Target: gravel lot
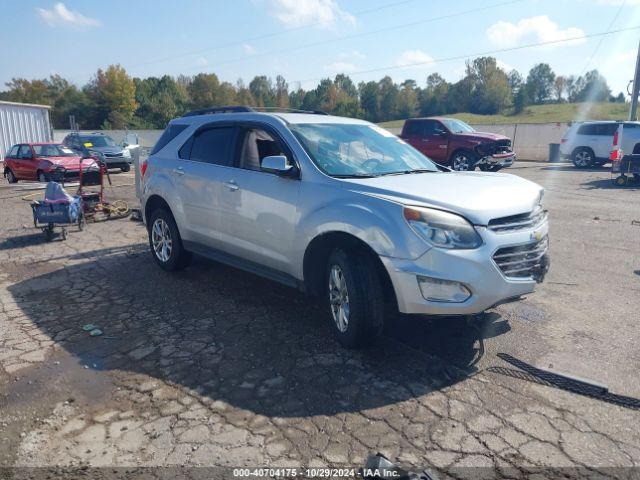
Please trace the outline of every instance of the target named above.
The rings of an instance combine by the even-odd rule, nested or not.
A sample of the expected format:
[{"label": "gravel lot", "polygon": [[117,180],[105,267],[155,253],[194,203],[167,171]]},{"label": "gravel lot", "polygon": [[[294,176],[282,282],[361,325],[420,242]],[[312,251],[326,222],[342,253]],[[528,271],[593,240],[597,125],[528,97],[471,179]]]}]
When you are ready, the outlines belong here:
[{"label": "gravel lot", "polygon": [[[441,469],[456,477],[524,476],[533,471],[552,478],[560,474],[632,478],[640,468],[640,357],[639,340],[640,244],[640,200],[638,187],[614,188],[607,170],[578,171],[568,165],[520,162],[509,172],[544,184],[551,221],[551,269],[545,283],[528,299],[499,307],[476,319],[399,317],[389,324],[378,348],[360,352],[343,350],[332,340],[322,308],[295,291],[245,273],[198,258],[188,270],[172,276],[155,267],[148,252],[144,226],[128,219],[91,224],[81,234],[72,229],[67,240],[44,243],[42,234],[32,228],[30,206],[20,197],[33,191],[28,184],[0,184],[0,467],[159,466],[263,467],[359,467],[370,453],[380,452],[411,470]],[[609,395],[594,395],[591,390],[567,391],[527,373],[527,365],[548,368],[608,385]],[[113,197],[133,200],[133,177],[129,174],[114,175]],[[98,325],[105,334],[92,338],[81,328],[89,322]],[[4,472],[20,475],[25,469]]]}]

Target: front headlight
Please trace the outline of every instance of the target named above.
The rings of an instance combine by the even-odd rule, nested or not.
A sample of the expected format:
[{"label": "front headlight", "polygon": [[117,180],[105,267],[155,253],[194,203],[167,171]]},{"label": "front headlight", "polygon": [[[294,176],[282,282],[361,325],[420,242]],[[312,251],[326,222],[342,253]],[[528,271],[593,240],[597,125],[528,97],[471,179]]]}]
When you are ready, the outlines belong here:
[{"label": "front headlight", "polygon": [[426,241],[433,246],[450,249],[473,249],[482,245],[482,240],[472,225],[465,219],[458,215],[438,210],[418,207],[405,207],[403,211],[404,216],[408,223],[415,232]]},{"label": "front headlight", "polygon": [[124,149],[123,152],[123,157],[126,158],[131,158],[131,154],[129,150],[128,149]]}]

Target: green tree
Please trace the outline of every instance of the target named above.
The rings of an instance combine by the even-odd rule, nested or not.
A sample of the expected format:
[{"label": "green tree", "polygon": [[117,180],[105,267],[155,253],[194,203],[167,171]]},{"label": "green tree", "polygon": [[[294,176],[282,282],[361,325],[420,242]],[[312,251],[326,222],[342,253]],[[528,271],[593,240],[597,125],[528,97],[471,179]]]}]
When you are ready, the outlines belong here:
[{"label": "green tree", "polygon": [[220,85],[218,77],[214,74],[201,73],[196,75],[188,85],[187,89],[191,102],[191,108],[196,109],[206,108],[216,106],[218,105],[218,92]]},{"label": "green tree", "polygon": [[138,106],[135,97],[135,83],[128,75],[123,67],[119,65],[111,65],[105,70],[99,69],[94,78],[84,89],[87,94],[94,102],[96,106],[96,114],[94,118],[94,122],[98,121],[99,125],[112,128],[123,128],[130,123]]},{"label": "green tree", "polygon": [[150,128],[165,128],[167,124],[171,119],[184,113],[189,106],[189,98],[186,89],[176,81],[173,77],[166,75],[161,78],[151,77],[142,80],[138,79],[134,79],[136,86],[136,100],[139,106],[136,112],[136,123],[141,126],[147,126]]},{"label": "green tree", "polygon": [[419,110],[418,91],[416,81],[410,79],[404,81],[400,86],[398,98],[398,114],[400,118],[408,118],[416,116]]},{"label": "green tree", "polygon": [[542,104],[550,98],[554,87],[555,75],[553,71],[549,65],[545,63],[539,63],[530,70],[526,81],[526,85],[528,97],[535,104]]},{"label": "green tree", "polygon": [[426,88],[420,90],[418,94],[419,100],[420,114],[424,116],[443,114],[448,112],[449,108],[447,102],[448,93],[451,86],[442,76],[437,73],[432,73],[427,78]]},{"label": "green tree", "polygon": [[381,120],[390,120],[398,118],[398,102],[399,92],[397,86],[389,76],[386,76],[378,82],[378,86],[380,103],[380,116]]},{"label": "green tree", "polygon": [[608,101],[611,91],[604,77],[596,69],[588,72],[582,77],[578,78],[576,82],[576,88],[575,97],[576,101],[585,102],[597,102]]},{"label": "green tree", "polygon": [[376,122],[380,120],[380,100],[379,96],[378,83],[374,81],[370,81],[368,82],[361,82],[359,85],[359,95],[361,107],[365,118],[370,121]]},{"label": "green tree", "polygon": [[276,106],[276,93],[271,80],[265,76],[261,76],[255,76],[249,84],[249,89],[255,101],[255,106],[262,107],[272,107]]},{"label": "green tree", "polygon": [[497,65],[496,59],[492,57],[480,57],[467,64],[467,76],[471,84],[471,98],[470,111],[474,113],[487,114],[495,114],[501,111],[511,103],[511,89],[507,74],[501,69]]}]

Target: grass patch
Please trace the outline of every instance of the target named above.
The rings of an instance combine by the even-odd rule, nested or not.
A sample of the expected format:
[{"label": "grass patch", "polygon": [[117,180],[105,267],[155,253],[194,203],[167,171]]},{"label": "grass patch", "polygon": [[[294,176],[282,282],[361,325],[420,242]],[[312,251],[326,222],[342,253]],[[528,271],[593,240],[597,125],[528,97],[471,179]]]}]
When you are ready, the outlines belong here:
[{"label": "grass patch", "polygon": [[[615,103],[604,102],[600,103],[574,103],[539,105],[529,106],[519,115],[481,115],[469,113],[459,113],[446,115],[469,123],[500,124],[523,123],[544,123],[565,122],[581,120],[619,120],[627,118],[629,105],[622,103]],[[405,120],[395,120],[380,123],[381,126],[389,128],[401,128]]]}]

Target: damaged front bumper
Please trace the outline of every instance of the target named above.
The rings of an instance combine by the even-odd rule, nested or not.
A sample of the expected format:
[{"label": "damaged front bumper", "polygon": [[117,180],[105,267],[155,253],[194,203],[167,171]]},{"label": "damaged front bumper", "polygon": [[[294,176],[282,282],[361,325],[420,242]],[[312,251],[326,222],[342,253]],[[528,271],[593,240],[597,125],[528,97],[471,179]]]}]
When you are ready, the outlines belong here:
[{"label": "damaged front bumper", "polygon": [[503,168],[511,166],[516,160],[516,156],[515,152],[506,152],[504,153],[497,153],[490,155],[486,155],[480,158],[476,164],[477,165],[485,165],[489,167],[499,167]]}]

